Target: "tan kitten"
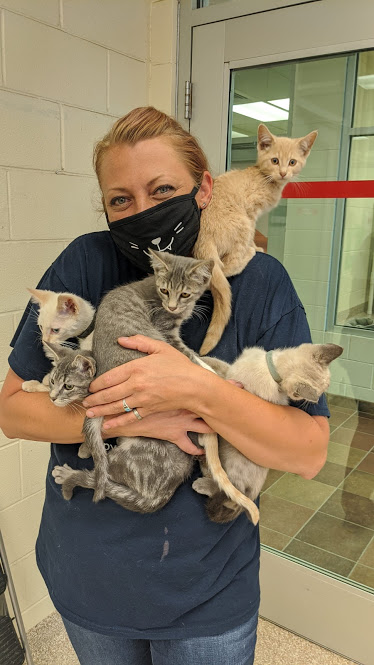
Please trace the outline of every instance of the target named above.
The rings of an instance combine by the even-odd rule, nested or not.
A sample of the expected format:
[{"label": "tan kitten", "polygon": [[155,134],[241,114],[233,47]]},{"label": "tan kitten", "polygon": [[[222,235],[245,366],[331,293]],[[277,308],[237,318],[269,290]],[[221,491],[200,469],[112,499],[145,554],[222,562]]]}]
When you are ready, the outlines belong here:
[{"label": "tan kitten", "polygon": [[258,159],[256,164],[243,170],[232,170],[215,178],[212,198],[206,210],[202,211],[200,231],[193,251],[194,257],[202,259],[214,259],[215,263],[210,286],[214,301],[213,315],[204,341],[199,354],[204,355],[216,346],[231,315],[231,289],[226,277],[240,273],[255,254],[256,250],[254,239],[256,222],[259,216],[275,207],[280,200],[284,186],[302,170],[317,135],[317,130],[301,138],[276,137],[261,123],[258,128]]}]

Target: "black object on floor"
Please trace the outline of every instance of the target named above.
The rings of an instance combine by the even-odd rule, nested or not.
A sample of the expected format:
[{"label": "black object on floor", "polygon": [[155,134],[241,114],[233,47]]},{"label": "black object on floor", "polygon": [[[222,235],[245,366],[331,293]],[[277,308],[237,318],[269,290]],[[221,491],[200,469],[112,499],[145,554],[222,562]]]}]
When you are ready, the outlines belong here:
[{"label": "black object on floor", "polygon": [[22,665],[25,660],[25,656],[24,651],[19,641],[12,619],[8,616],[0,616],[0,665]]}]

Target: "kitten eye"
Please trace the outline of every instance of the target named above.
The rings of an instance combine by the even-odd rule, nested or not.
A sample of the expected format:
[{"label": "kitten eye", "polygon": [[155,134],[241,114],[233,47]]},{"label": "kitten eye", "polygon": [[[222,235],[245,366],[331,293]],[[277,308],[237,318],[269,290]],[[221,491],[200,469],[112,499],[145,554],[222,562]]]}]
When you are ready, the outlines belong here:
[{"label": "kitten eye", "polygon": [[273,158],[272,157],[271,162],[276,165],[277,164],[279,164],[279,159],[277,158]]},{"label": "kitten eye", "polygon": [[52,378],[50,378],[50,381],[51,385],[54,385],[54,379]]},{"label": "kitten eye", "polygon": [[160,291],[162,294],[169,295],[169,291],[168,290],[164,288],[160,288]]},{"label": "kitten eye", "polygon": [[69,391],[72,390],[73,390],[74,386],[75,385],[68,384],[64,384],[64,389]]},{"label": "kitten eye", "polygon": [[55,334],[59,333],[60,331],[60,329],[55,328],[51,328],[51,332]]},{"label": "kitten eye", "polygon": [[290,167],[291,166],[295,166],[297,162],[297,160],[293,159],[292,158],[289,162]]},{"label": "kitten eye", "polygon": [[181,298],[186,298],[190,297],[191,294],[186,292],[182,292],[180,295]]},{"label": "kitten eye", "polygon": [[299,397],[300,395],[301,394],[297,391],[295,391],[294,394],[295,397]]}]

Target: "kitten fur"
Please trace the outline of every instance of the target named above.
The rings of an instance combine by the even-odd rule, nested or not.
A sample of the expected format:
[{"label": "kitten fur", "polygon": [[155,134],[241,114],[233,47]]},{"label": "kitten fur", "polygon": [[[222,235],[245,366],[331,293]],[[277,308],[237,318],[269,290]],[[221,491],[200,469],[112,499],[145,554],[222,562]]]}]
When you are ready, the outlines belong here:
[{"label": "kitten fur", "polygon": [[[212,198],[207,208],[202,211],[200,229],[192,254],[198,259],[215,259],[210,288],[213,296],[214,306],[212,317],[206,336],[200,350],[200,355],[205,355],[214,348],[220,339],[231,314],[231,289],[226,277],[240,273],[255,254],[256,248],[254,241],[256,223],[259,216],[272,209],[279,203],[284,186],[293,178],[298,175],[304,166],[317,135],[316,130],[301,138],[278,137],[273,135],[264,124],[258,126],[258,158],[256,164],[243,170],[232,170],[217,177],[214,181]],[[275,164],[271,160],[279,160]]]},{"label": "kitten fur", "polygon": [[47,357],[51,359],[53,364],[52,370],[49,374],[49,392],[51,401],[57,406],[63,407],[76,401],[81,402],[89,393],[89,386],[92,381],[96,371],[96,364],[91,351],[78,349],[76,350],[56,344],[43,342],[43,346]]},{"label": "kitten fur", "polygon": [[[49,290],[33,289],[28,289],[31,295],[31,301],[39,305],[37,322],[42,334],[42,341],[47,343],[58,344],[72,338],[78,338],[91,326],[95,313],[95,309],[89,302],[72,293],[57,293]],[[31,380],[22,383],[22,390],[29,392],[49,392],[49,373],[41,381]],[[80,350],[92,350],[92,334],[79,340]]]},{"label": "kitten fur", "polygon": [[[223,365],[220,372],[226,379],[234,379],[242,382],[244,389],[272,403],[287,405],[290,399],[294,401],[304,400],[315,404],[323,392],[328,389],[330,378],[329,363],[342,354],[343,348],[334,344],[310,344],[306,343],[297,347],[273,350],[272,354],[273,362],[279,377],[279,382],[275,380],[269,370],[264,349],[257,347],[247,348],[231,366]],[[213,450],[205,465],[201,462],[204,477],[197,479],[193,484],[193,490],[209,496],[206,507],[209,518],[214,522],[224,523],[237,517],[243,510],[242,505],[235,505],[235,501],[226,499],[230,494],[226,487],[227,482],[231,483],[252,501],[257,497],[265,481],[269,470],[252,462],[222,437],[218,435],[218,448],[214,449],[216,444],[213,436],[207,433],[204,438],[211,438],[211,446]],[[218,476],[222,478],[218,486],[214,479]],[[222,475],[221,463],[224,471]]]},{"label": "kitten fur", "polygon": [[[121,347],[116,340],[121,336],[129,336],[141,333],[150,337],[167,342],[185,354],[194,362],[200,363],[197,357],[181,340],[179,334],[181,323],[192,315],[195,303],[208,286],[211,275],[212,261],[203,261],[149,250],[152,265],[155,274],[137,282],[118,287],[105,295],[97,311],[93,340],[93,352],[97,365],[97,377],[115,367],[145,355],[138,351]],[[117,447],[106,454],[101,433],[103,418],[85,419],[83,428],[86,444],[93,457],[95,468],[93,472],[69,471],[60,466],[54,473],[55,481],[63,483],[63,494],[65,498],[71,498],[73,486],[77,485],[94,487],[94,502],[107,496],[126,508],[141,512],[154,512],[167,503],[177,488],[192,472],[193,458],[168,441],[141,437],[119,438]]]}]

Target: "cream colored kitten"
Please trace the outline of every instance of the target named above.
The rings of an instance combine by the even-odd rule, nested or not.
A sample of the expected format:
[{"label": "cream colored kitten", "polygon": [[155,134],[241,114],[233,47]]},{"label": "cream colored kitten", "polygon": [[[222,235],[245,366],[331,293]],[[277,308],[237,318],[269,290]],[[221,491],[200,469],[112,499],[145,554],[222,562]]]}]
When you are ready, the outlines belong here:
[{"label": "cream colored kitten", "polygon": [[[39,304],[38,325],[42,333],[42,342],[58,344],[72,338],[81,338],[79,344],[81,350],[92,350],[92,333],[90,329],[93,324],[95,309],[89,302],[74,294],[68,293],[57,293],[49,290],[33,289],[28,289],[31,295],[32,302]],[[41,382],[34,380],[24,381],[21,388],[27,392],[49,392],[49,372]]]},{"label": "cream colored kitten", "polygon": [[[241,382],[246,390],[272,403],[288,406],[290,399],[296,401],[303,400],[316,403],[329,386],[330,376],[329,364],[343,352],[342,347],[334,344],[312,344],[306,343],[296,347],[276,350],[268,352],[259,347],[247,348],[231,366],[213,359],[212,367],[226,379],[234,379]],[[257,497],[264,483],[268,470],[252,462],[226,440],[218,435],[218,447],[215,433],[199,435],[199,441],[206,451],[206,460],[199,460],[204,477],[196,480],[192,485],[193,489],[199,493],[208,495],[206,507],[209,518],[213,521],[224,523],[237,517],[244,509],[255,525],[258,520],[258,508],[253,502],[249,512],[243,500],[243,495],[252,501]],[[234,495],[232,491],[234,485],[238,494]],[[212,359],[206,358],[207,363]]]},{"label": "cream colored kitten", "polygon": [[205,259],[214,259],[215,263],[210,287],[214,301],[213,315],[204,341],[199,354],[204,355],[216,346],[231,315],[231,289],[226,277],[240,273],[255,254],[256,250],[254,239],[256,222],[259,216],[275,207],[280,200],[284,186],[302,170],[317,135],[317,130],[301,138],[276,137],[261,123],[258,128],[258,159],[256,164],[243,170],[232,170],[215,178],[212,198],[207,208],[202,212],[200,230],[193,252],[196,258]]}]

